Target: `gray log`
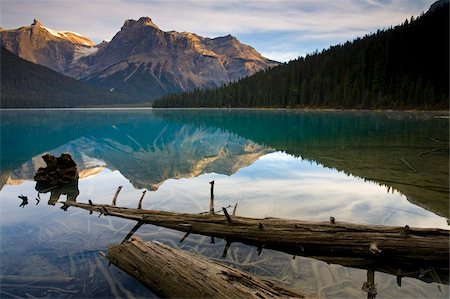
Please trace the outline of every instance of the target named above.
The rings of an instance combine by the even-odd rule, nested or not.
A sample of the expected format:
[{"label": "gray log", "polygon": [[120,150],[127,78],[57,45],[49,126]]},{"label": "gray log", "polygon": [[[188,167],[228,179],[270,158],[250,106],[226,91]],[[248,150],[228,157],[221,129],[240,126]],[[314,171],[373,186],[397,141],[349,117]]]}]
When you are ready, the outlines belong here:
[{"label": "gray log", "polygon": [[[425,281],[432,281],[448,284],[449,249],[450,231],[436,228],[424,228],[372,225],[361,225],[336,221],[316,222],[270,218],[260,219],[232,216],[230,223],[224,215],[175,213],[171,212],[114,207],[106,205],[92,205],[67,201],[65,204],[109,215],[138,221],[190,233],[222,238],[230,242],[239,242],[261,248],[272,249],[299,256],[306,256],[341,265],[390,273],[394,275],[400,271],[403,276],[415,277]],[[425,276],[418,272],[422,269],[430,269],[429,273],[437,273]]]},{"label": "gray log", "polygon": [[[145,242],[134,236],[130,241],[117,245],[110,246],[107,257],[110,262],[138,280],[159,296],[171,298],[286,298],[305,298],[306,296],[296,293],[276,285],[272,282],[259,279],[251,275],[200,256],[179,249],[175,249],[158,242]],[[306,298],[318,298],[312,295]]]}]

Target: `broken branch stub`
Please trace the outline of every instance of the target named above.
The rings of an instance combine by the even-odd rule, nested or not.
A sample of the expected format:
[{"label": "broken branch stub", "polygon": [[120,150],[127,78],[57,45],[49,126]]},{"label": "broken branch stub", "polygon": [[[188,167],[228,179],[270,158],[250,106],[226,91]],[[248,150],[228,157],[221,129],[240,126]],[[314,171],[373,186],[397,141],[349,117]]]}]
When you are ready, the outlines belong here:
[{"label": "broken branch stub", "polygon": [[112,201],[112,206],[116,206],[116,204],[117,198],[120,192],[123,187],[124,186],[119,186],[117,189]]},{"label": "broken branch stub", "polygon": [[138,209],[142,209],[142,202],[145,195],[147,191],[148,190],[144,190],[138,204]]},{"label": "broken branch stub", "polygon": [[228,223],[231,224],[232,222],[232,220],[230,216],[227,211],[227,209],[223,207],[222,209],[224,213]]},{"label": "broken branch stub", "polygon": [[215,181],[214,180],[208,183],[211,185],[210,192],[210,209],[209,207],[210,214],[214,214],[214,185]]}]

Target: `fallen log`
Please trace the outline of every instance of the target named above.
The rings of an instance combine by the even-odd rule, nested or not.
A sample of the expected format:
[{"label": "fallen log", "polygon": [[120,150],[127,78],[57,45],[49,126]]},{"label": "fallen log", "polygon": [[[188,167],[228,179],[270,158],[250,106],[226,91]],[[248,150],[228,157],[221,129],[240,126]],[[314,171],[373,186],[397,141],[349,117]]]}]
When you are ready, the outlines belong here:
[{"label": "fallen log", "polygon": [[373,225],[360,225],[336,221],[316,222],[270,218],[259,219],[217,214],[193,214],[137,209],[115,207],[108,205],[95,205],[73,202],[65,202],[64,205],[77,207],[107,215],[138,221],[139,224],[151,224],[189,233],[222,238],[227,241],[226,249],[233,242],[239,242],[257,247],[259,255],[264,248],[276,250],[294,255],[310,257],[332,263],[358,268],[374,270],[392,274],[398,277],[412,277],[429,282],[433,281],[448,284],[449,262],[449,249],[450,231],[436,228],[421,228]]},{"label": "fallen log", "polygon": [[172,248],[159,242],[143,242],[140,238],[134,237],[131,240],[118,245],[109,246],[107,257],[110,262],[138,280],[161,297],[174,298],[286,298],[317,298],[317,296],[307,296],[299,294],[276,285],[272,282],[259,279],[251,275],[209,259],[181,250]]}]

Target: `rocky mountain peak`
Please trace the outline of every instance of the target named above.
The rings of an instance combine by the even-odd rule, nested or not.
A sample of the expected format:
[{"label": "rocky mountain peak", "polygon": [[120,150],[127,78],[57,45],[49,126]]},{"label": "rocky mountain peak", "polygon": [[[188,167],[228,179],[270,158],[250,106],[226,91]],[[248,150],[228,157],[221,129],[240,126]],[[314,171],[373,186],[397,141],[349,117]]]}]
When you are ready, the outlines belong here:
[{"label": "rocky mountain peak", "polygon": [[125,29],[136,27],[143,27],[147,26],[152,27],[159,30],[161,29],[155,24],[153,22],[150,17],[142,17],[138,19],[140,20],[135,21],[137,20],[129,19],[125,20],[122,30]]},{"label": "rocky mountain peak", "polygon": [[96,45],[91,41],[77,33],[68,31],[57,31],[42,25],[38,20],[34,20],[33,26],[27,26],[25,30],[19,28],[0,32],[0,41],[9,50],[27,60],[43,65],[63,74],[79,79],[94,85],[131,96],[137,99],[149,100],[170,93],[191,90],[197,88],[213,88],[279,64],[265,58],[250,46],[240,43],[238,39],[231,35],[214,38],[203,37],[190,32],[163,31],[148,17],[142,17],[136,20],[128,18],[121,29],[110,41]]},{"label": "rocky mountain peak", "polygon": [[218,42],[230,44],[240,43],[240,42],[236,37],[231,35],[232,34],[227,34],[229,35],[217,37],[212,39]]},{"label": "rocky mountain peak", "polygon": [[67,75],[67,70],[71,63],[81,57],[91,54],[97,50],[94,43],[87,38],[75,32],[65,31],[57,31],[45,26],[38,20],[34,19],[31,26],[23,26],[16,29],[0,30],[0,42],[4,48],[19,56],[20,58],[42,65],[60,73]]},{"label": "rocky mountain peak", "polygon": [[218,39],[222,38],[223,39],[234,40],[232,39],[236,40],[236,37],[235,37],[230,34],[227,35],[222,37],[218,37]]},{"label": "rocky mountain peak", "polygon": [[42,23],[36,19],[34,19],[32,24],[30,25],[35,26],[42,26]]}]

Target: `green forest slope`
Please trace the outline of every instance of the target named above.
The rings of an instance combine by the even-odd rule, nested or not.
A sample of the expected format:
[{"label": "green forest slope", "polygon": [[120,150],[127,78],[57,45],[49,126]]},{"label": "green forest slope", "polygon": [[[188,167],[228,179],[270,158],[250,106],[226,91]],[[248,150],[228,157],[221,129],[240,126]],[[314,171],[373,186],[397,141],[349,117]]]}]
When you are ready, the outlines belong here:
[{"label": "green forest slope", "polygon": [[73,107],[104,106],[122,104],[129,102],[129,99],[124,96],[103,89],[97,88],[71,78],[62,75],[47,68],[24,60],[1,47],[1,73],[0,108],[33,108],[56,107]]},{"label": "green forest slope", "polygon": [[416,19],[407,20],[401,25],[374,33],[344,44],[331,47],[321,52],[312,54],[215,89],[201,90],[165,96],[155,101],[152,107],[305,107],[328,108],[366,108],[373,109],[382,108],[405,109],[449,109],[449,8],[448,3],[436,9],[428,12]]}]

